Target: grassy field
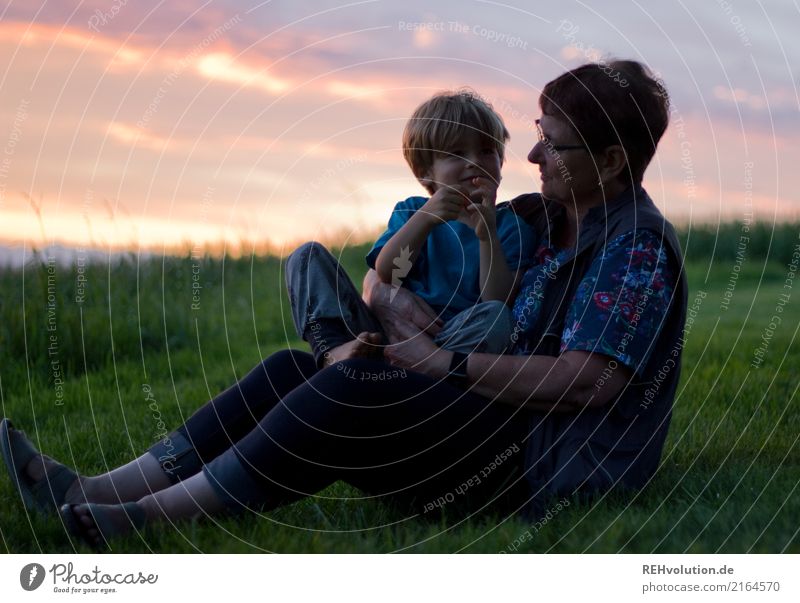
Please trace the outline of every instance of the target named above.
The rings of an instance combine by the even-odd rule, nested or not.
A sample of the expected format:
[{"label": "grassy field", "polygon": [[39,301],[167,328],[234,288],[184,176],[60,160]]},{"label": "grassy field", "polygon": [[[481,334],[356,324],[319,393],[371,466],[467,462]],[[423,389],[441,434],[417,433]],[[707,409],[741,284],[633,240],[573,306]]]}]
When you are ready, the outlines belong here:
[{"label": "grassy field", "polygon": [[[456,552],[800,552],[800,445],[800,406],[797,395],[800,348],[796,340],[800,316],[800,281],[793,290],[785,280],[797,231],[789,229],[776,247],[751,245],[737,261],[737,225],[732,225],[725,246],[698,235],[688,239],[689,257],[705,257],[687,265],[691,288],[690,299],[696,306],[684,358],[684,371],[662,465],[651,485],[630,499],[608,496],[590,503],[573,500],[537,527],[514,516],[448,517],[433,521],[407,517],[401,510],[357,499],[359,492],[340,482],[312,499],[269,513],[219,521],[188,522],[156,528],[114,543],[115,552]],[[162,420],[168,429],[271,352],[289,346],[301,347],[292,330],[278,259],[226,259],[158,258],[141,264],[132,256],[108,266],[48,266],[46,256],[19,272],[0,273],[0,401],[3,413],[32,436],[44,451],[88,473],[100,472],[137,456],[155,440]],[[0,542],[7,553],[73,551],[60,520],[27,516],[5,475],[0,480]],[[363,247],[344,251],[343,263],[357,279],[363,272]],[[142,389],[149,386],[157,403],[156,412]]]}]

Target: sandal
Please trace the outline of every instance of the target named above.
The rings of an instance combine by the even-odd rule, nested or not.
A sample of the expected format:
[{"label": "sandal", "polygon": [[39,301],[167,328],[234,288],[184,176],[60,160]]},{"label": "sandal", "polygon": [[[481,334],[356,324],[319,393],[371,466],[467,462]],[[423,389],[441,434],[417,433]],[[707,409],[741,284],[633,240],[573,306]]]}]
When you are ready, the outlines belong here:
[{"label": "sandal", "polygon": [[78,477],[77,473],[64,465],[60,464],[47,472],[44,478],[35,482],[26,474],[25,469],[32,459],[40,454],[23,432],[14,429],[10,420],[4,418],[0,424],[0,451],[9,474],[27,510],[48,514],[55,511],[64,503],[67,491]]},{"label": "sandal", "polygon": [[90,515],[94,522],[94,526],[100,534],[100,541],[93,541],[89,534],[90,527],[83,524],[75,514],[75,504],[64,504],[60,509],[60,515],[64,524],[74,538],[78,538],[95,550],[102,550],[104,545],[110,549],[109,540],[128,533],[127,529],[121,531],[109,515],[106,507],[115,507],[120,508],[125,512],[132,527],[137,530],[141,530],[146,522],[146,517],[142,508],[135,502],[129,502],[118,505],[108,505],[93,503],[79,503],[86,504]]}]

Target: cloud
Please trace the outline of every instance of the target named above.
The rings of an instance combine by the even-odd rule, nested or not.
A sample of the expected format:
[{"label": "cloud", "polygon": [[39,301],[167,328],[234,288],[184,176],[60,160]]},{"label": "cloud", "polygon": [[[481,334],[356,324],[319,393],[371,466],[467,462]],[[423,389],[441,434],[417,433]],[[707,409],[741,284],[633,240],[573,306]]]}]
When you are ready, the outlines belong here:
[{"label": "cloud", "polygon": [[236,84],[247,88],[252,87],[261,89],[271,94],[276,94],[286,91],[290,86],[290,82],[286,79],[274,76],[263,69],[254,68],[241,61],[237,61],[234,57],[227,53],[210,53],[198,58],[196,65],[196,71],[201,75],[212,80]]},{"label": "cloud", "polygon": [[107,129],[109,136],[127,146],[139,147],[153,150],[161,153],[170,151],[175,153],[188,145],[175,139],[169,139],[151,133],[137,126],[118,122],[110,122]]},{"label": "cloud", "polygon": [[121,43],[117,40],[68,27],[58,27],[47,25],[5,21],[0,24],[0,41],[7,43],[15,43],[22,47],[47,49],[60,48],[69,48],[102,56],[108,59],[107,67],[111,69],[138,69],[143,66],[149,53],[143,49]]},{"label": "cloud", "polygon": [[[661,72],[683,117],[694,164],[695,198],[688,198],[680,144],[673,124],[647,177],[649,191],[664,198],[672,215],[740,211],[743,159],[755,159],[754,204],[767,211],[771,201],[783,212],[797,202],[800,175],[795,176],[798,98],[774,35],[763,30],[756,11],[737,5],[752,41],[755,65],[717,4],[678,11],[658,3],[606,16],[569,6],[536,5],[540,17],[501,4],[409,1],[393,5],[381,2],[331,6],[324,12],[300,3],[269,3],[255,10],[243,0],[208,5],[204,0],[130,1],[95,33],[86,24],[95,10],[109,11],[115,0],[87,0],[74,11],[64,3],[32,3],[11,5],[0,24],[0,49],[9,59],[3,93],[7,116],[30,89],[31,109],[5,188],[10,197],[31,189],[61,203],[64,216],[79,209],[86,189],[136,208],[151,208],[147,219],[172,221],[173,226],[146,230],[168,238],[177,220],[188,223],[207,182],[218,182],[219,211],[229,200],[239,203],[232,217],[220,213],[213,218],[237,220],[271,198],[269,220],[280,216],[279,237],[302,237],[336,220],[326,203],[332,197],[349,208],[338,217],[343,225],[355,214],[367,225],[384,223],[393,203],[407,194],[421,194],[398,149],[403,123],[417,104],[439,90],[468,85],[492,101],[512,132],[502,190],[505,198],[537,188],[536,168],[524,162],[534,138],[531,121],[538,116],[537,96],[545,82],[588,57],[557,30],[559,19],[569,19],[581,27],[576,39],[605,53],[641,58]],[[774,21],[789,58],[798,44],[787,19]],[[439,29],[400,30],[399,21],[444,23]],[[318,190],[297,210],[305,190],[322,180]],[[351,202],[351,189],[367,195],[369,203]],[[209,220],[201,236],[216,237],[219,231]],[[509,46],[510,37],[519,37],[528,47]],[[655,13],[652,21],[642,17],[647,9]],[[10,221],[0,229],[15,234]]]},{"label": "cloud", "polygon": [[561,48],[559,54],[564,61],[579,61],[579,63],[584,63],[588,61],[598,61],[603,57],[603,53],[598,50],[593,48],[585,49],[578,48],[577,46],[571,45]]},{"label": "cloud", "polygon": [[755,110],[765,110],[768,104],[762,95],[750,93],[745,88],[733,88],[733,89],[718,85],[713,90],[715,98],[723,101],[747,106]]},{"label": "cloud", "polygon": [[382,99],[385,95],[385,86],[378,84],[370,84],[358,83],[341,80],[336,80],[329,83],[325,86],[326,90],[332,95],[341,97],[367,100],[370,99]]}]

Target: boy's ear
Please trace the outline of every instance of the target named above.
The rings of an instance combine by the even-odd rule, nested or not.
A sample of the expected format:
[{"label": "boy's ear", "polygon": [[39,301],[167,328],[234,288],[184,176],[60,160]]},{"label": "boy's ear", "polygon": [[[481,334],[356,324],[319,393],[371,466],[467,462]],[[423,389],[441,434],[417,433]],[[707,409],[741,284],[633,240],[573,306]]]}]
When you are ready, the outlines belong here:
[{"label": "boy's ear", "polygon": [[436,188],[434,181],[431,178],[431,170],[429,169],[422,175],[418,176],[418,180],[423,187],[432,195],[435,192]]}]

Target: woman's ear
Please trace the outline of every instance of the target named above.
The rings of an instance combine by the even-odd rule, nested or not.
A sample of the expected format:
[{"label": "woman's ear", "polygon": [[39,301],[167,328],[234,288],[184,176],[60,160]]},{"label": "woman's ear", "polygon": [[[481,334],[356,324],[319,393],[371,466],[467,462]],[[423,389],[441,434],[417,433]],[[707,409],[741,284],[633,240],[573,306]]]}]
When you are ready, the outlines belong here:
[{"label": "woman's ear", "polygon": [[612,145],[605,148],[601,154],[600,161],[598,161],[599,174],[601,182],[609,182],[615,179],[625,169],[627,162],[625,151],[621,145]]}]

